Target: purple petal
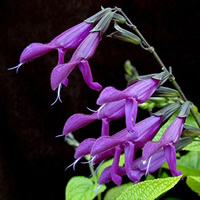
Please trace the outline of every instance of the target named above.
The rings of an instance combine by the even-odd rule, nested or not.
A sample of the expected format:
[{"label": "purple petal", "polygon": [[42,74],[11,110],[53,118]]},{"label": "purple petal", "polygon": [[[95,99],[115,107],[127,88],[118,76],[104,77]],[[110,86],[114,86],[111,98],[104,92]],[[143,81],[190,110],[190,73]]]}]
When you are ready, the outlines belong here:
[{"label": "purple petal", "polygon": [[136,98],[136,100],[140,103],[142,103],[149,99],[150,96],[154,93],[158,86],[160,81],[155,79],[146,79],[148,80],[143,80],[136,83],[132,85],[126,89],[124,91],[124,95],[128,97],[132,97]]},{"label": "purple petal", "polygon": [[109,119],[109,121],[118,119],[124,116],[125,114],[125,100],[120,100],[122,101],[110,102],[112,103],[107,103],[101,106],[98,110],[98,118],[101,119]]},{"label": "purple petal", "polygon": [[127,99],[126,102],[125,107],[126,123],[127,130],[131,132],[135,132],[135,128],[134,127],[136,119],[137,113],[137,105],[138,105],[136,100],[132,98],[131,99]]},{"label": "purple petal", "polygon": [[182,174],[182,172],[177,170],[176,167],[176,151],[174,145],[170,144],[164,147],[164,151],[165,157],[168,163],[168,165],[173,176],[178,176]]},{"label": "purple petal", "polygon": [[57,62],[58,66],[60,64],[64,64],[64,57],[67,51],[66,49],[58,49],[58,55],[59,59],[58,57],[58,64]]},{"label": "purple petal", "polygon": [[167,144],[170,143],[175,143],[173,144],[177,143],[181,135],[183,129],[184,123],[186,118],[177,117],[170,125],[167,129],[163,135],[161,139],[162,142]]},{"label": "purple petal", "polygon": [[138,148],[142,148],[146,142],[152,140],[155,135],[159,129],[160,127],[162,116],[151,116],[135,124],[135,128],[137,132],[138,138],[134,139],[134,142],[137,144]]},{"label": "purple petal", "polygon": [[102,87],[99,83],[95,82],[93,82],[92,74],[90,68],[89,64],[87,60],[82,60],[78,65],[79,69],[81,72],[83,76],[84,80],[88,86],[89,88],[99,91],[103,88]]},{"label": "purple petal", "polygon": [[123,93],[123,92],[116,89],[112,87],[106,87],[100,94],[98,98],[96,103],[99,105],[103,105],[102,104],[114,101],[116,101],[120,100],[124,98]]},{"label": "purple petal", "polygon": [[[106,168],[105,168],[103,172],[101,173],[99,181],[99,184],[102,185],[112,180],[111,175],[111,166],[110,166]],[[126,173],[125,169],[121,167],[119,167],[117,173],[118,174],[121,176],[125,175]]]},{"label": "purple petal", "polygon": [[79,129],[91,123],[97,119],[96,113],[91,114],[93,115],[77,114],[75,114],[70,117],[66,122],[64,126],[63,133],[63,135],[67,135],[69,133]]},{"label": "purple petal", "polygon": [[133,162],[135,154],[134,144],[132,142],[128,142],[125,146],[124,152],[125,156],[125,166],[126,170],[130,169],[131,167],[131,163]]},{"label": "purple petal", "polygon": [[53,70],[51,74],[51,86],[52,90],[55,90],[59,85],[61,83],[65,81],[67,77],[75,67],[78,64],[73,62],[69,62],[69,63],[57,65]]},{"label": "purple petal", "polygon": [[119,186],[120,185],[121,185],[122,180],[121,176],[117,174],[119,167],[119,163],[120,155],[122,151],[121,148],[117,147],[115,149],[115,153],[113,162],[111,168],[111,177],[114,183]]},{"label": "purple petal", "polygon": [[93,161],[93,164],[96,164],[108,159],[109,158],[113,156],[115,152],[115,149],[110,149],[112,150],[109,150],[103,153],[96,155]]},{"label": "purple petal", "polygon": [[89,138],[80,143],[77,149],[76,150],[74,157],[75,159],[86,156],[87,155],[90,153],[92,147],[96,140],[95,138]]},{"label": "purple petal", "polygon": [[101,136],[109,136],[109,124],[108,120],[104,119],[102,119],[102,123]]},{"label": "purple petal", "polygon": [[41,56],[49,52],[54,49],[54,47],[50,45],[46,44],[38,43],[33,43],[31,44],[24,49],[20,57],[20,63],[24,63]]},{"label": "purple petal", "polygon": [[93,156],[100,154],[113,148],[114,148],[125,141],[121,140],[123,139],[113,139],[112,137],[108,136],[103,136],[99,138],[98,138],[94,144],[91,150],[90,154]]},{"label": "purple petal", "polygon": [[89,60],[94,54],[100,41],[100,32],[96,31],[98,32],[93,32],[89,33],[89,34],[78,47],[74,53],[72,57],[73,60],[77,60],[82,59]]},{"label": "purple petal", "polygon": [[147,161],[151,156],[165,145],[165,144],[160,143],[162,142],[154,142],[150,141],[146,143],[143,150],[142,155],[142,160],[143,160]]},{"label": "purple petal", "polygon": [[50,42],[50,44],[52,44],[56,46],[58,48],[73,49],[80,45],[80,44],[85,38],[89,33],[93,26],[93,25],[84,21],[84,22],[81,23],[74,26],[69,29],[68,29],[59,35]]}]

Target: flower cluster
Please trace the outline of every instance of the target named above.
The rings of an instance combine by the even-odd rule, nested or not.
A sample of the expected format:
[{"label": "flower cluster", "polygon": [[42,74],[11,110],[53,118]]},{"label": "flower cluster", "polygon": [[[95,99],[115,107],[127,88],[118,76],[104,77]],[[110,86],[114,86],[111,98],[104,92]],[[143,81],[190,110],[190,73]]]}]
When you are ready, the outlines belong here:
[{"label": "flower cluster", "polygon": [[[104,169],[99,180],[99,185],[104,184],[112,180],[115,184],[120,185],[122,181],[122,176],[127,175],[129,179],[135,183],[139,182],[144,174],[151,173],[161,167],[164,162],[167,162],[170,170],[173,176],[177,176],[182,173],[176,169],[176,148],[175,146],[178,142],[183,130],[184,123],[189,113],[190,103],[181,101],[169,105],[154,113],[149,117],[136,123],[138,109],[138,105],[147,101],[157,90],[167,91],[160,87],[171,75],[167,69],[160,73],[137,77],[126,89],[121,91],[113,87],[106,87],[100,94],[96,102],[99,108],[91,114],[84,114],[80,113],[72,115],[66,122],[64,126],[62,135],[67,137],[69,133],[73,132],[91,123],[96,120],[102,120],[101,136],[98,138],[89,138],[80,143],[75,153],[76,163],[82,158],[89,154],[93,158],[89,161],[93,164],[101,163],[110,158],[114,157],[112,165]],[[58,51],[58,62],[52,71],[51,76],[51,86],[52,90],[58,89],[58,93],[56,101],[60,98],[60,90],[62,85],[68,86],[68,76],[77,65],[81,72],[84,80],[88,87],[99,92],[103,88],[98,82],[94,82],[88,61],[94,54],[103,35],[112,21],[116,21],[114,27],[117,31],[108,36],[136,44],[142,44],[140,38],[132,33],[119,27],[117,23],[126,21],[124,17],[116,13],[118,9],[102,8],[102,10],[84,21],[60,34],[49,43],[45,44],[39,43],[33,43],[24,49],[21,55],[19,65],[9,69],[19,69],[21,65],[33,59],[43,55],[55,49]],[[154,142],[153,139],[159,130],[161,126],[178,108],[179,110],[175,119],[163,134],[159,142]],[[109,122],[125,117],[125,128],[117,133],[110,135],[109,130]],[[64,57],[67,51],[75,48],[75,50],[70,60],[64,64]],[[119,161],[121,153],[124,153],[125,161],[123,166],[119,166]],[[141,149],[142,155],[138,158],[135,153]],[[171,89],[170,93],[175,93]]]},{"label": "flower cluster", "polygon": [[[115,184],[120,185],[122,181],[121,175],[127,175],[129,179],[136,183],[140,181],[141,177],[145,174],[151,173],[155,171],[162,166],[163,163],[167,161],[168,164],[171,171],[172,175],[177,176],[182,173],[176,170],[176,152],[174,144],[177,143],[181,135],[184,123],[189,111],[189,103],[187,102],[182,105],[179,113],[176,118],[165,132],[159,142],[152,142],[152,140],[165,120],[179,108],[180,104],[173,104],[162,109],[155,113],[151,116],[139,122],[134,124],[134,128],[135,132],[131,132],[126,128],[122,130],[111,136],[105,135],[101,136],[97,139],[93,138],[89,138],[83,141],[76,150],[75,155],[75,159],[79,160],[83,157],[89,154],[92,156],[91,162],[94,164],[101,163],[109,158],[114,156],[114,159],[112,165],[106,168],[102,173],[100,177],[99,184],[104,184],[112,180]],[[119,167],[119,162],[120,156],[124,151],[125,157],[125,163],[123,167]],[[135,152],[142,148],[144,148],[143,152],[141,157],[135,159]]]},{"label": "flower cluster", "polygon": [[[20,57],[20,63],[16,66],[8,69],[10,70],[14,69],[19,70],[20,66],[27,62],[43,55],[51,51],[56,49],[58,52],[58,62],[52,71],[51,76],[51,86],[52,90],[56,90],[58,87],[58,93],[56,101],[59,100],[61,101],[60,96],[61,85],[68,86],[68,76],[77,65],[81,72],[85,82],[91,89],[99,91],[103,88],[99,83],[93,81],[92,75],[88,61],[94,54],[103,35],[107,29],[111,21],[122,22],[125,20],[122,16],[118,14],[110,8],[102,8],[102,10],[85,20],[81,23],[65,31],[56,37],[49,43],[45,44],[39,43],[33,43],[27,46],[23,51]],[[64,57],[67,51],[72,49],[76,49],[71,58],[69,62],[64,63]]]}]

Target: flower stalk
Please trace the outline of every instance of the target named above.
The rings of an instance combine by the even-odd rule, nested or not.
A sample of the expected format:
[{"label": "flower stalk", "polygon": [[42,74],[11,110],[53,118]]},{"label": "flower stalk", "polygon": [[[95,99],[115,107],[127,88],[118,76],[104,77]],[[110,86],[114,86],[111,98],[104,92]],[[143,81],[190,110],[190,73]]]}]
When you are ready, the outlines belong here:
[{"label": "flower stalk", "polygon": [[[147,50],[151,53],[152,53],[155,58],[161,67],[162,70],[171,74],[171,77],[169,79],[171,83],[172,83],[175,88],[179,93],[180,96],[183,101],[188,101],[186,97],[178,83],[176,82],[175,77],[172,73],[170,69],[169,71],[155,50],[155,48],[150,45],[141,33],[122,10],[121,8],[115,8],[123,15],[127,22],[126,21],[126,25],[132,29],[132,30],[136,32],[139,37],[140,37],[142,41],[141,46],[143,49]],[[191,113],[195,120],[198,126],[200,127],[200,120],[195,111],[192,105],[191,108]],[[171,70],[171,67],[170,68]]]}]

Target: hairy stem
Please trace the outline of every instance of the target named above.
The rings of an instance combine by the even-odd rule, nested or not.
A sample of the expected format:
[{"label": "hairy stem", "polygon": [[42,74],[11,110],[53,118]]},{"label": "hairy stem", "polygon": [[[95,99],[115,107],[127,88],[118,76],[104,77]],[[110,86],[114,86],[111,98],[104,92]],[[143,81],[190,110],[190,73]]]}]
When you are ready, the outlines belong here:
[{"label": "hairy stem", "polygon": [[[137,28],[120,8],[115,8],[126,18],[127,22],[126,24],[133,30],[137,33],[137,35],[141,38],[142,42],[141,46],[146,50],[147,50],[151,53],[152,53],[155,58],[161,67],[163,71],[166,71],[170,73],[169,71],[164,64],[161,59],[158,55],[153,47],[151,46],[150,45],[141,33]],[[178,83],[176,82],[175,78],[171,73],[171,78],[169,79],[170,81],[179,93],[180,96],[183,101],[187,101],[187,99]],[[200,120],[195,111],[192,106],[191,108],[191,113],[199,127],[200,127]]]}]

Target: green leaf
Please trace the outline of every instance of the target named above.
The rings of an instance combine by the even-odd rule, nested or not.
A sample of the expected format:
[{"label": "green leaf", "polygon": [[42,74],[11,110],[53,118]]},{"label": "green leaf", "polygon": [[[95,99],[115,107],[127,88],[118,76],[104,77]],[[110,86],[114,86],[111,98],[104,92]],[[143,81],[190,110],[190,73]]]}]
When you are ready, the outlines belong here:
[{"label": "green leaf", "polygon": [[[97,177],[99,178],[103,170],[107,167],[111,165],[112,165],[113,161],[113,159],[108,159],[110,160],[105,161],[99,168],[97,172]],[[124,162],[125,158],[123,153],[120,157],[119,166],[123,166],[124,164]]]},{"label": "green leaf", "polygon": [[177,159],[177,169],[183,172],[183,174],[189,176],[187,175],[196,176],[200,176],[200,152],[190,152],[188,153],[180,158],[181,159]]},{"label": "green leaf", "polygon": [[188,176],[186,181],[187,185],[191,188],[191,190],[195,192],[200,196],[200,176]]},{"label": "green leaf", "polygon": [[177,112],[173,114],[169,119],[160,129],[153,139],[154,142],[158,142],[159,141],[166,130],[176,117],[177,113]]},{"label": "green leaf", "polygon": [[[183,175],[186,176],[200,176],[200,152],[188,152],[187,154],[183,156],[179,159],[177,159],[177,170],[182,171]],[[168,165],[169,164],[165,163],[161,166],[164,168],[169,169]]]},{"label": "green leaf", "polygon": [[183,148],[183,150],[192,151],[199,151],[200,153],[200,141],[193,141],[192,143]]},{"label": "green leaf", "polygon": [[106,186],[104,184],[98,191],[96,195],[96,193],[98,185],[96,184],[90,179],[83,176],[76,176],[72,178],[71,178],[68,183],[66,187],[65,196],[65,200],[87,200],[91,200],[95,198],[97,194],[102,193],[106,188]]},{"label": "green leaf", "polygon": [[[185,124],[186,125],[192,126],[198,128],[199,128],[196,122],[191,113],[190,113],[187,118]],[[199,118],[200,118],[200,113],[196,112],[198,113],[196,113]]]},{"label": "green leaf", "polygon": [[180,180],[181,176],[177,176],[179,177],[161,178],[160,178],[152,180],[147,180],[139,183],[135,185],[129,187],[123,191],[121,195],[116,199],[118,200],[126,200],[124,199],[131,200],[153,200],[162,194],[169,190],[176,185],[179,180]]},{"label": "green leaf", "polygon": [[106,196],[105,194],[104,200],[116,200],[116,199],[123,191],[124,190],[128,187],[134,184],[132,183],[134,182],[129,182],[131,183],[123,184],[124,185],[114,187],[107,191]]}]

